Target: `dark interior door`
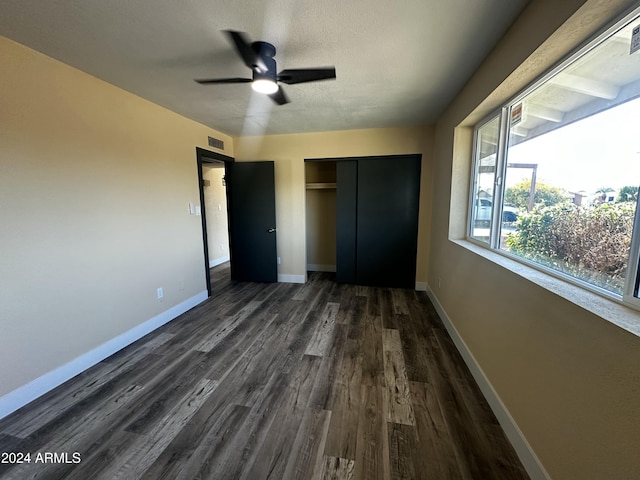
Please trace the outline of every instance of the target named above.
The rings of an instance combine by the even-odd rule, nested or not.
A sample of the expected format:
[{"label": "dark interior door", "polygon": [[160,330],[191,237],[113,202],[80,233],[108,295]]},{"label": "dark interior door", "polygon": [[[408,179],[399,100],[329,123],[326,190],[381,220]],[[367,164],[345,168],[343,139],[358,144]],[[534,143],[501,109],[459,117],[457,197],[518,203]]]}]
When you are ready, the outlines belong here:
[{"label": "dark interior door", "polygon": [[420,155],[368,158],[358,161],[357,174],[357,226],[356,279],[358,284],[394,287],[415,288],[419,196],[420,180]]},{"label": "dark interior door", "polygon": [[269,161],[263,162],[239,162],[227,164],[226,173],[229,219],[231,270],[231,278],[236,281],[277,282],[276,224],[275,205],[274,163]]}]

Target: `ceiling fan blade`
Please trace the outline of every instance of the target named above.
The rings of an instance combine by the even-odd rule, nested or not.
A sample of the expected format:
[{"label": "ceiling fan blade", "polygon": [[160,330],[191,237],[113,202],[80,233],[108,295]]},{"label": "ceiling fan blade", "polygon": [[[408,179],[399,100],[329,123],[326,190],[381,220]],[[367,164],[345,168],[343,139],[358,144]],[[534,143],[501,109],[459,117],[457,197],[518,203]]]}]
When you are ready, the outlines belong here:
[{"label": "ceiling fan blade", "polygon": [[255,69],[262,73],[266,72],[268,69],[262,58],[252,49],[251,45],[247,40],[244,34],[241,32],[230,30],[224,30],[231,40],[246,66],[253,70]]},{"label": "ceiling fan blade", "polygon": [[252,81],[251,79],[243,78],[226,78],[222,79],[195,79],[194,81],[201,84],[228,84],[247,83],[251,83]]},{"label": "ceiling fan blade", "polygon": [[280,72],[278,76],[278,81],[288,84],[293,84],[316,81],[322,80],[335,79],[336,77],[336,72],[335,67],[326,67],[322,68],[300,69],[286,69]]},{"label": "ceiling fan blade", "polygon": [[275,93],[267,95],[278,105],[283,105],[290,102],[288,98],[280,85],[278,89]]}]

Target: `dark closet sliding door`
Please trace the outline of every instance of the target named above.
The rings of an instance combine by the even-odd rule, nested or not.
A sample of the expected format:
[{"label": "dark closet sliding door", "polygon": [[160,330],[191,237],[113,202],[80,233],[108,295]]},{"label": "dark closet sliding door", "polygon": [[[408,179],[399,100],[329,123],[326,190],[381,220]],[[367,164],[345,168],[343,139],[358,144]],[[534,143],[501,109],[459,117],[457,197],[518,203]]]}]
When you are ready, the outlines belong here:
[{"label": "dark closet sliding door", "polygon": [[359,159],[357,165],[357,223],[356,246],[356,283],[364,285],[411,288],[415,288],[420,174],[420,155],[380,157]]},{"label": "dark closet sliding door", "polygon": [[336,163],[336,207],[336,282],[356,284],[356,250],[357,228],[357,174],[358,160],[343,160]]}]

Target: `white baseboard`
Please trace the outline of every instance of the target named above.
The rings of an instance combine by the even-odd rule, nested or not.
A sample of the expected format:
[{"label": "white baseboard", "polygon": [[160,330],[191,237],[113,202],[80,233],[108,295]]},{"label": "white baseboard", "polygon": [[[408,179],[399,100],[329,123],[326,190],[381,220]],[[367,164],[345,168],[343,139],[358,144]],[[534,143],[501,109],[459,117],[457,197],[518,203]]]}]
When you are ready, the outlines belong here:
[{"label": "white baseboard", "polygon": [[0,397],[0,419],[10,414],[108,357],[182,314],[208,298],[207,292],[203,291],[120,335],[92,350],[24,385]]},{"label": "white baseboard", "polygon": [[449,334],[469,369],[500,424],[515,450],[523,465],[532,480],[551,480],[551,478],[529,443],[493,387],[480,366],[446,313],[431,289],[427,283],[426,291]]},{"label": "white baseboard", "polygon": [[427,283],[425,282],[418,282],[416,281],[415,285],[415,289],[416,291],[420,291],[427,292]]},{"label": "white baseboard", "polygon": [[336,265],[311,264],[307,264],[307,271],[328,272],[336,272]]},{"label": "white baseboard", "polygon": [[278,282],[283,283],[305,283],[306,281],[306,277],[307,276],[303,275],[278,274]]},{"label": "white baseboard", "polygon": [[210,260],[209,264],[209,268],[213,268],[214,267],[230,261],[230,256],[227,256],[219,258],[211,260]]}]

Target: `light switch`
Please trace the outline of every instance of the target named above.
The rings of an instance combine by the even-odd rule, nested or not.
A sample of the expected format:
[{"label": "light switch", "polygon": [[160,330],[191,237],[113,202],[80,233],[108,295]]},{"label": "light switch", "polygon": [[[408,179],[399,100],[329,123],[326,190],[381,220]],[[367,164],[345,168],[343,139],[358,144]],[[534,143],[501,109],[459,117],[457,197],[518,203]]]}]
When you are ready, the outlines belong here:
[{"label": "light switch", "polygon": [[190,215],[194,215],[195,213],[195,207],[193,203],[194,202],[189,202],[189,211]]},{"label": "light switch", "polygon": [[196,205],[195,209],[196,215],[200,216],[201,214],[201,207],[200,205]]}]

